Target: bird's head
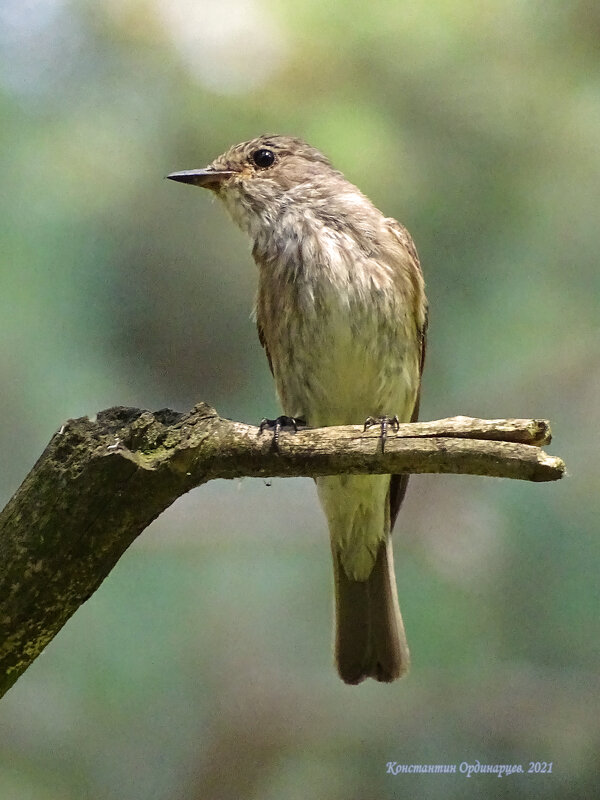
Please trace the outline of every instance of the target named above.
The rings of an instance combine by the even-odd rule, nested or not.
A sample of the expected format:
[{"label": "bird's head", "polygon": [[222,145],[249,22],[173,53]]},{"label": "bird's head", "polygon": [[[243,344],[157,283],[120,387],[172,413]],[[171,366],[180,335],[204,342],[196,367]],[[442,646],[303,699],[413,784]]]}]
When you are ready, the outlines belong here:
[{"label": "bird's head", "polygon": [[323,154],[300,139],[281,135],[263,135],[254,139],[234,146],[218,157],[205,168],[172,173],[168,175],[169,179],[209,189],[223,201],[234,220],[252,236],[257,226],[265,226],[276,219],[283,209],[293,204],[313,203],[324,195],[328,180],[338,182],[342,177]]}]

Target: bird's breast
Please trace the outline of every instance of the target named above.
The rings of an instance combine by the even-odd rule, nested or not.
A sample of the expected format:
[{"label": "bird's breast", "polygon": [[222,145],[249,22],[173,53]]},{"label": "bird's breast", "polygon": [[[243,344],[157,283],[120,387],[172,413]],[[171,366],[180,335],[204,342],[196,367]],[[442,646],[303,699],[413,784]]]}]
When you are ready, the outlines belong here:
[{"label": "bird's breast", "polygon": [[391,268],[360,251],[351,238],[335,232],[321,231],[321,235],[289,237],[274,259],[262,261],[257,257],[260,273],[256,314],[272,364],[279,398],[286,414],[305,417],[309,426],[361,423],[368,416],[397,414],[402,419],[409,419],[415,402],[419,379],[417,333],[410,300],[398,287]]}]

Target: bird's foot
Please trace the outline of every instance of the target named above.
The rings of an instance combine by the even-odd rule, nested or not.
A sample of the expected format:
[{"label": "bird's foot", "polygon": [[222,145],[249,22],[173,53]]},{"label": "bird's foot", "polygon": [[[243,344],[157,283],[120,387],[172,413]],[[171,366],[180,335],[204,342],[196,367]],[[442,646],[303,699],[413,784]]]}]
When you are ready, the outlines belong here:
[{"label": "bird's foot", "polygon": [[386,437],[387,439],[387,433],[389,426],[394,432],[398,431],[400,423],[398,416],[396,414],[394,417],[382,416],[376,418],[369,416],[365,421],[363,430],[365,431],[369,428],[375,425],[380,425],[380,436],[382,453],[384,452]]},{"label": "bird's foot", "polygon": [[282,429],[292,429],[295,434],[298,430],[298,426],[306,426],[306,422],[303,418],[299,418],[283,415],[273,419],[263,418],[259,426],[259,434],[262,434],[264,430],[269,430],[273,431],[272,446],[276,449],[278,446],[279,434]]}]

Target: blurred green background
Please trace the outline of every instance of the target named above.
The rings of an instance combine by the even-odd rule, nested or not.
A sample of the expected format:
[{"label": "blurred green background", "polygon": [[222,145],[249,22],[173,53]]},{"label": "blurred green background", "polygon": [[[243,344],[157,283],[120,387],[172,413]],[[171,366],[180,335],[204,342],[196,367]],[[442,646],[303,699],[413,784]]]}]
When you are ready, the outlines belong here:
[{"label": "blurred green background", "polygon": [[[571,476],[559,484],[538,485],[462,477],[414,477],[395,535],[398,587],[413,657],[412,674],[394,685],[343,686],[332,667],[330,558],[325,525],[310,480],[215,482],[180,500],[148,530],[0,704],[0,797],[4,800],[231,800],[520,797],[577,798],[594,796],[600,747],[598,583],[600,568],[597,432],[600,389],[600,234],[600,5],[588,2],[498,0],[414,3],[391,0],[279,3],[269,0],[4,0],[0,6],[0,253],[1,499],[7,501],[62,421],[113,405],[185,409],[202,399],[226,416],[250,422],[278,413],[270,376],[250,315],[256,275],[246,241],[207,194],[162,180],[169,171],[202,166],[231,144],[267,131],[300,135],[324,151],[383,211],[407,224],[420,250],[431,305],[429,346],[422,402],[424,420],[452,415],[548,417],[554,425],[552,452],[565,457]],[[478,760],[485,764],[553,761],[551,776],[386,775],[386,762],[456,764]]]}]

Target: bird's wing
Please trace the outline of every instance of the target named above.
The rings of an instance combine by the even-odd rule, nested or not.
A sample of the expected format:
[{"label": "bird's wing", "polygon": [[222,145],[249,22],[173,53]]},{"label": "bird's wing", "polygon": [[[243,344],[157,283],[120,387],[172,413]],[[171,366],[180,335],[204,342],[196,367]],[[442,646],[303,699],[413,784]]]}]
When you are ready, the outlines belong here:
[{"label": "bird's wing", "polygon": [[257,318],[257,327],[259,342],[263,347],[265,351],[270,369],[271,373],[274,374],[273,369],[272,361],[267,345],[266,340],[263,329]]},{"label": "bird's wing", "polygon": [[[419,388],[410,422],[417,421],[419,412],[420,396],[420,382],[424,366],[426,350],[426,338],[428,322],[428,315],[427,306],[424,294],[416,298],[421,307],[416,315],[418,322],[418,332],[420,353],[419,368]],[[390,230],[402,245],[409,258],[411,268],[416,266],[416,276],[422,292],[422,276],[419,258],[416,248],[412,239],[406,228],[392,218],[387,218],[386,221]],[[390,486],[389,498],[390,506],[390,530],[392,530],[406,492],[409,476],[408,474],[392,475]]]}]

